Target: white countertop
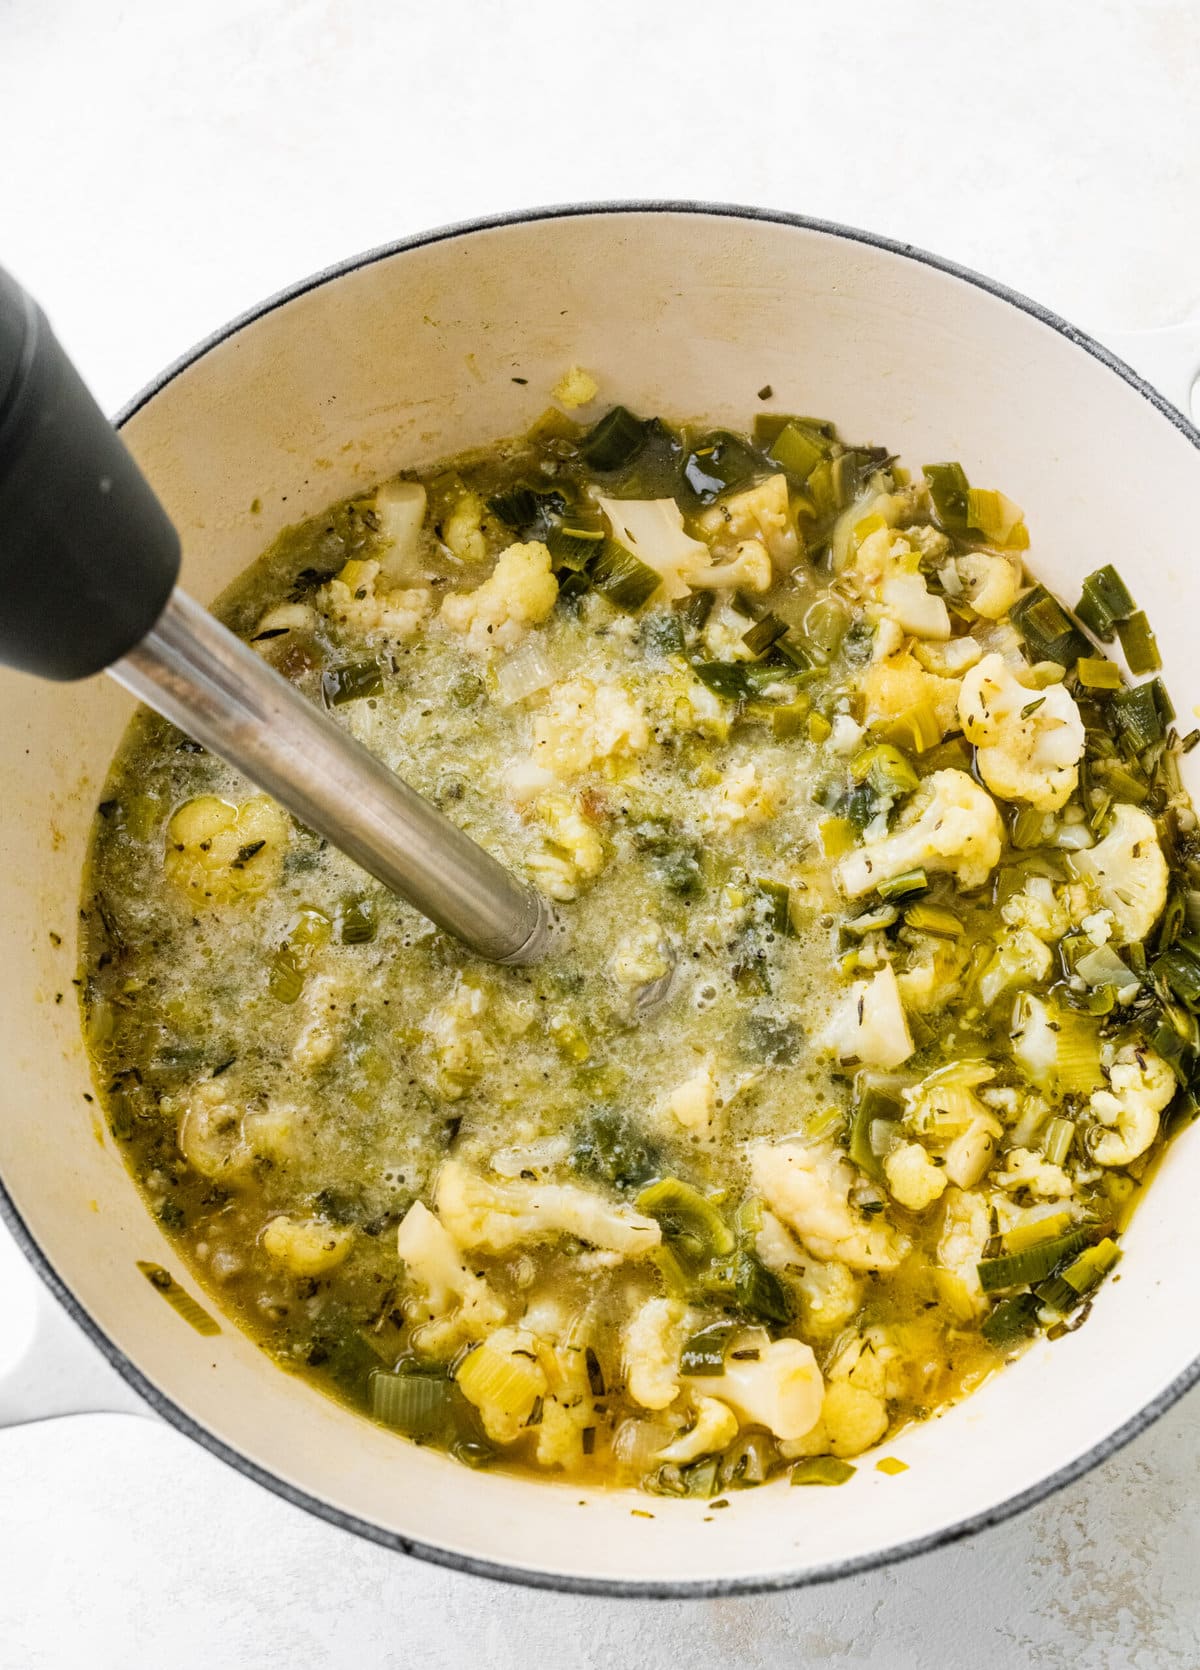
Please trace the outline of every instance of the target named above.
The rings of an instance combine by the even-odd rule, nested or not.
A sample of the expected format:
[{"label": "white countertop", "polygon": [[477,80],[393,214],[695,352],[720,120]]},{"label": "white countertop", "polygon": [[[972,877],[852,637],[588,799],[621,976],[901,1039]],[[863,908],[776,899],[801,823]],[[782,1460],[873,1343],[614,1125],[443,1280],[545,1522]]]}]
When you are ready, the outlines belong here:
[{"label": "white countertop", "polygon": [[[104,404],[113,409],[191,343],[270,291],[354,251],[430,225],[510,207],[585,198],[674,196],[759,202],[871,228],[954,257],[1024,290],[1101,336],[1200,316],[1200,143],[1195,100],[1200,11],[1187,0],[1093,0],[1088,4],[770,0],[740,12],[725,0],[573,6],[561,0],[416,6],[401,0],[108,0],[0,1],[0,259],[38,295]],[[832,1658],[879,1670],[957,1670],[958,1666],[1160,1670],[1200,1662],[1200,1398],[1195,1393],[1112,1461],[1023,1518],[934,1556],[810,1592],[712,1603],[625,1603],[526,1593],[424,1567],[355,1540],[291,1509],[153,1420],[83,1417],[0,1433],[0,1665],[5,1670],[194,1670],[474,1663],[493,1670],[819,1665]],[[0,1339],[17,1327],[33,1277],[0,1241]]]}]

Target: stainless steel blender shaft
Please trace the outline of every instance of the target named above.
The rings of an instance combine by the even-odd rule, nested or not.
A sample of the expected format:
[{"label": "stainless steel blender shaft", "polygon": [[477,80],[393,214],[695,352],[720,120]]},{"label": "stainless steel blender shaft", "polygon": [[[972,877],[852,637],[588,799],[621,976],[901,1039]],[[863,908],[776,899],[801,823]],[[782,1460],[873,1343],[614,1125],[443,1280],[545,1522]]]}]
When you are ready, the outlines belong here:
[{"label": "stainless steel blender shaft", "polygon": [[123,686],[236,768],[422,913],[486,959],[507,965],[533,962],[545,951],[552,916],[548,905],[329,718],[189,596],[175,588],[152,630],[108,670]]}]

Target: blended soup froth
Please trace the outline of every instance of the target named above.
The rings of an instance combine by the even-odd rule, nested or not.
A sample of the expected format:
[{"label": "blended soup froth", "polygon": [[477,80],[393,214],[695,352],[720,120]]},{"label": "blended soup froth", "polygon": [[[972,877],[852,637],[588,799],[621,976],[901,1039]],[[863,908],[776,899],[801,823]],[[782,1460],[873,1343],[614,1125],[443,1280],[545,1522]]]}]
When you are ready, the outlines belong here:
[{"label": "blended soup froth", "polygon": [[1037,1336],[1079,1326],[1120,1255],[1120,1235],[1162,1144],[1191,1114],[1200,1031],[1200,844],[1177,764],[1182,750],[1148,622],[1111,566],[1092,573],[1074,613],[1033,581],[1037,557],[1018,506],[943,463],[914,478],[883,447],[847,445],[825,421],[762,414],[749,434],[644,420],[617,406],[586,428],[553,408],[526,436],[393,480],[285,533],[215,606],[271,665],[489,850],[556,900],[563,928],[545,961],[521,970],[483,964],[163,719],[137,714],[99,804],[83,899],[83,1005],[89,1046],[109,1125],[152,1210],[209,1296],[280,1364],[411,1440],[443,1446],[461,1461],[702,1497],[789,1471],[795,1483],[845,1483],[856,1457],[964,1395]]}]

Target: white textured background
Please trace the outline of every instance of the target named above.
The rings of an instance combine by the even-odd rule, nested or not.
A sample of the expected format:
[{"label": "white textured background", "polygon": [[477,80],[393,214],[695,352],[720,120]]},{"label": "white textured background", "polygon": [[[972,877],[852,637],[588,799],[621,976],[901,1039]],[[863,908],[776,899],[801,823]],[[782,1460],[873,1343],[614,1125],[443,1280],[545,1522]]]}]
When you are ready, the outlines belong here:
[{"label": "white textured background", "polygon": [[[432,224],[508,207],[608,195],[706,197],[766,203],[868,227],[943,252],[1027,291],[1101,336],[1200,317],[1200,7],[1188,0],[762,0],[754,9],[725,1],[435,0],[421,7],[398,0],[0,0],[0,259],[39,295],[103,402],[113,408],[190,343],[272,290],[347,253]],[[1041,1508],[964,1546],[807,1594],[707,1603],[619,1603],[527,1594],[421,1567],[357,1542],[286,1507],[163,1427],[110,1415],[0,1433],[0,1665],[5,1670],[198,1670],[400,1666],[636,1670],[841,1663],[880,1670],[1034,1667],[1038,1670],[1163,1670],[1200,1665],[1200,1398],[1194,1395],[1113,1461]],[[29,1298],[24,1268],[0,1242],[0,1345],[11,1347]]]}]

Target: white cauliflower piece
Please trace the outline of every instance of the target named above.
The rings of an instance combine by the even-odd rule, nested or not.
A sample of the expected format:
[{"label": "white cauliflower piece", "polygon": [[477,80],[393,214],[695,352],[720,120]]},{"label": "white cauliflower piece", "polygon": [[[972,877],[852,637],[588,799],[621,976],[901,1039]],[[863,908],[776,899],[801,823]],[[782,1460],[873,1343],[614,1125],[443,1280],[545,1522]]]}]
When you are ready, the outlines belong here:
[{"label": "white cauliflower piece", "polygon": [[854,1167],[832,1146],[809,1146],[794,1142],[778,1144],[758,1143],[751,1152],[751,1173],[754,1186],[777,1217],[794,1232],[806,1248],[819,1260],[842,1263],[853,1270],[894,1270],[910,1250],[908,1240],[888,1224],[855,1211],[850,1198],[860,1179]]},{"label": "white cauliflower piece", "polygon": [[977,1268],[991,1234],[991,1215],[987,1199],[978,1193],[952,1188],[946,1192],[942,1229],[938,1245],[939,1288],[964,1321],[981,1313],[988,1305],[979,1281]]},{"label": "white cauliflower piece", "polygon": [[1175,1096],[1177,1086],[1175,1076],[1169,1065],[1154,1052],[1145,1047],[1127,1046],[1119,1051],[1109,1071],[1110,1089],[1093,1092],[1089,1106],[1093,1117],[1110,1128],[1093,1143],[1092,1153],[1097,1163],[1107,1166],[1126,1166],[1148,1149],[1158,1132],[1160,1116]]},{"label": "white cauliflower piece", "polygon": [[953,873],[964,890],[982,886],[999,860],[1004,833],[999,813],[990,795],[962,770],[939,770],[923,780],[902,810],[896,831],[845,856],[836,866],[836,879],[846,897],[858,897],[914,867]]},{"label": "white cauliflower piece", "polygon": [[600,874],[605,862],[605,849],[599,831],[585,816],[577,800],[566,794],[544,796],[535,809],[545,831],[542,847],[530,856],[527,862],[532,879],[548,896],[558,901],[570,901],[577,897],[583,885]]},{"label": "white cauliflower piece", "polygon": [[473,591],[449,594],[443,602],[439,618],[450,628],[464,636],[468,649],[480,653],[490,649],[512,649],[534,627],[547,620],[557,600],[558,584],[553,574],[551,554],[543,542],[514,543],[501,554],[491,575]]},{"label": "white cauliflower piece", "polygon": [[270,654],[270,645],[278,635],[296,630],[310,630],[316,625],[317,617],[315,609],[309,604],[300,602],[282,603],[266,611],[259,620],[250,639],[252,646],[262,655]]},{"label": "white cauliflower piece", "polygon": [[983,651],[976,639],[968,635],[950,639],[945,642],[926,641],[915,644],[912,651],[913,657],[923,669],[944,679],[959,678],[982,659]]},{"label": "white cauliflower piece", "polygon": [[261,895],[277,881],[290,838],[290,823],[282,808],[265,796],[255,796],[237,805],[212,794],[189,799],[177,808],[167,824],[163,864],[167,879],[184,893],[194,909],[230,904]]},{"label": "white cauliflower piece", "polygon": [[782,1448],[787,1459],[828,1454],[851,1459],[870,1448],[882,1438],[888,1427],[889,1419],[885,1402],[872,1392],[846,1381],[832,1381],[826,1388],[819,1420],[813,1429],[799,1440]]},{"label": "white cauliflower piece", "polygon": [[720,1380],[706,1376],[694,1376],[698,1386],[710,1385],[746,1423],[764,1426],[781,1440],[799,1439],[812,1428],[820,1415],[825,1383],[811,1347],[794,1338],[781,1338],[762,1347],[758,1359],[738,1360],[728,1356]]},{"label": "white cauliflower piece", "polygon": [[851,1319],[861,1306],[863,1285],[844,1265],[836,1262],[823,1262],[806,1253],[784,1224],[771,1212],[763,1209],[761,1225],[755,1239],[755,1252],[765,1265],[780,1275],[786,1275],[801,1300],[806,1333],[827,1337]]},{"label": "white cauliflower piece", "polygon": [[696,523],[717,548],[738,545],[745,540],[756,540],[765,547],[776,567],[787,570],[795,563],[799,550],[799,543],[790,511],[787,481],[783,474],[776,474],[750,488],[719,500],[701,514]]},{"label": "white cauliflower piece", "polygon": [[688,577],[692,588],[713,590],[738,589],[754,593],[763,593],[769,589],[774,579],[774,572],[768,551],[758,539],[740,541],[730,560],[697,572]]},{"label": "white cauliflower piece", "polygon": [[599,388],[596,378],[584,368],[576,364],[569,367],[552,390],[552,397],[565,407],[572,410],[588,404],[596,398]]},{"label": "white cauliflower piece", "polygon": [[998,936],[992,957],[981,975],[979,985],[980,997],[985,1007],[990,1007],[1003,993],[1046,980],[1054,960],[1049,947],[1029,930],[1022,928]]},{"label": "white cauliflower piece", "polygon": [[292,1063],[305,1072],[312,1072],[332,1055],[337,1041],[333,1017],[337,1014],[341,1001],[339,984],[332,976],[323,974],[306,982],[303,994],[303,1007],[306,1014],[291,1051]]},{"label": "white cauliflower piece", "polygon": [[1011,1036],[1013,1056],[1033,1084],[1043,1089],[1050,1083],[1057,1066],[1058,1030],[1050,1010],[1043,1001],[1023,992],[1016,1002]]},{"label": "white cauliflower piece", "polygon": [[483,990],[460,976],[448,1000],[432,1012],[425,1022],[425,1035],[436,1065],[436,1088],[447,1100],[458,1100],[477,1081],[490,1060],[491,1052],[481,1022],[487,1008],[487,995]]},{"label": "white cauliflower piece", "polygon": [[726,1403],[711,1397],[699,1397],[694,1425],[658,1453],[658,1461],[684,1465],[704,1455],[724,1450],[738,1434],[738,1420]]},{"label": "white cauliflower piece", "polygon": [[957,705],[959,686],[957,679],[939,676],[921,666],[911,653],[904,652],[873,661],[862,673],[858,682],[865,704],[864,721],[869,728],[885,728],[917,708],[928,708],[936,723],[941,737],[957,727]]},{"label": "white cauliflower piece", "polygon": [[691,586],[700,583],[698,577],[711,566],[709,546],[685,532],[682,513],[675,499],[639,500],[617,500],[600,496],[598,502],[618,543],[661,576],[661,584],[653,596],[657,600],[670,602],[689,596]]},{"label": "white cauliflower piece", "polygon": [[595,1192],[573,1185],[518,1182],[495,1183],[456,1160],[448,1160],[441,1168],[435,1189],[438,1216],[460,1247],[498,1253],[520,1246],[533,1245],[569,1235],[595,1247],[631,1258],[643,1257],[662,1241],[658,1223],[625,1205],[609,1202]]},{"label": "white cauliflower piece", "polygon": [[376,587],[382,566],[380,562],[352,560],[345,564],[339,574],[317,593],[317,605],[332,623],[350,631],[367,635],[376,634],[392,642],[405,642],[417,634],[430,612],[432,597],[431,589],[425,587],[377,592]]},{"label": "white cauliflower piece", "polygon": [[666,976],[673,965],[660,926],[651,921],[630,932],[619,941],[609,961],[609,971],[618,984],[631,991],[645,986]]},{"label": "white cauliflower piece", "polygon": [[826,744],[828,751],[840,757],[847,757],[855,753],[862,743],[865,733],[864,729],[847,713],[838,713],[833,717],[831,733]]},{"label": "white cauliflower piece", "polygon": [[1022,567],[1020,561],[993,552],[972,552],[956,557],[953,565],[966,600],[981,618],[996,621],[1006,616],[1019,595],[1022,587]]},{"label": "white cauliflower piece", "polygon": [[679,1391],[679,1360],[685,1332],[685,1310],[681,1304],[666,1298],[651,1298],[641,1305],[626,1324],[622,1334],[623,1361],[629,1395],[639,1406],[653,1410],[663,1410],[674,1401]]},{"label": "white cauliflower piece", "polygon": [[712,822],[723,829],[758,826],[776,816],[782,808],[787,798],[787,785],[783,780],[769,776],[761,777],[753,760],[732,766],[725,774],[709,814]]},{"label": "white cauliflower piece", "polygon": [[916,1141],[901,1144],[889,1153],[884,1160],[884,1170],[890,1191],[899,1204],[915,1212],[923,1211],[941,1197],[947,1185],[947,1177],[943,1169],[935,1165],[922,1144]]},{"label": "white cauliflower piece", "polygon": [[711,1063],[706,1063],[670,1091],[666,1100],[667,1110],[683,1129],[695,1133],[706,1133],[711,1126],[716,1106],[716,1084]]},{"label": "white cauliflower piece", "polygon": [[1005,800],[1025,802],[1040,811],[1061,809],[1078,784],[1078,763],[1085,748],[1085,729],[1075,701],[1063,685],[1051,685],[1038,692],[1022,681],[997,654],[991,654],[964,675],[958,699],[958,714],[967,740],[976,745],[978,768],[991,791]]},{"label": "white cauliflower piece", "polygon": [[1062,1167],[1049,1163],[1041,1155],[1017,1146],[1005,1154],[1003,1167],[994,1180],[1006,1191],[1026,1190],[1040,1199],[1066,1199],[1074,1193],[1074,1183]]},{"label": "white cauliflower piece", "polygon": [[821,1041],[824,1047],[834,1050],[842,1062],[889,1069],[897,1067],[912,1055],[914,1048],[894,968],[888,962],[871,979],[855,982],[835,1011]]},{"label": "white cauliflower piece", "polygon": [[561,779],[578,776],[603,763],[638,756],[650,746],[651,736],[642,704],[614,682],[598,684],[580,676],[553,686],[535,720],[532,765]]},{"label": "white cauliflower piece", "polygon": [[950,1142],[944,1153],[944,1175],[949,1183],[963,1189],[969,1189],[979,1182],[990,1165],[1003,1129],[1001,1122],[981,1108],[980,1113],[963,1132]]},{"label": "white cauliflower piece", "polygon": [[939,1012],[960,993],[963,975],[970,959],[970,948],[964,941],[929,935],[914,936],[909,948],[907,965],[897,978],[901,997],[906,1009],[918,1011],[923,1014]]},{"label": "white cauliflower piece", "polygon": [[487,541],[483,529],[485,506],[481,497],[473,490],[462,490],[441,522],[441,541],[453,557],[463,564],[476,565],[483,563],[488,557]]},{"label": "white cauliflower piece", "polygon": [[268,1257],[282,1265],[293,1275],[300,1278],[312,1278],[325,1274],[343,1262],[350,1250],[354,1231],[315,1218],[297,1218],[283,1214],[274,1217],[264,1226],[260,1242]]},{"label": "white cauliflower piece", "polygon": [[944,599],[929,592],[925,579],[920,573],[899,573],[885,578],[880,589],[880,597],[885,614],[895,621],[905,632],[922,639],[943,642],[950,638],[951,626],[948,610]]},{"label": "white cauliflower piece", "polygon": [[1168,885],[1168,868],[1158,842],[1154,821],[1143,809],[1122,802],[1113,809],[1111,828],[1093,848],[1071,854],[1070,861],[1075,874],[1090,884],[1102,908],[1110,910],[1116,926],[1118,943],[1132,943],[1146,939],[1165,907]]},{"label": "white cauliflower piece", "polygon": [[1030,876],[1026,880],[1022,890],[1010,896],[1001,907],[1001,915],[1006,923],[1014,928],[1027,930],[1049,945],[1056,943],[1068,930],[1070,923],[1070,913],[1056,892],[1054,884],[1048,877]]},{"label": "white cauliflower piece", "polygon": [[468,1340],[483,1338],[505,1319],[505,1307],[484,1279],[469,1269],[452,1237],[434,1214],[420,1202],[412,1204],[397,1230],[397,1251],[409,1280],[417,1290],[404,1301],[404,1313],[415,1331],[414,1342],[423,1350],[436,1353]]}]

